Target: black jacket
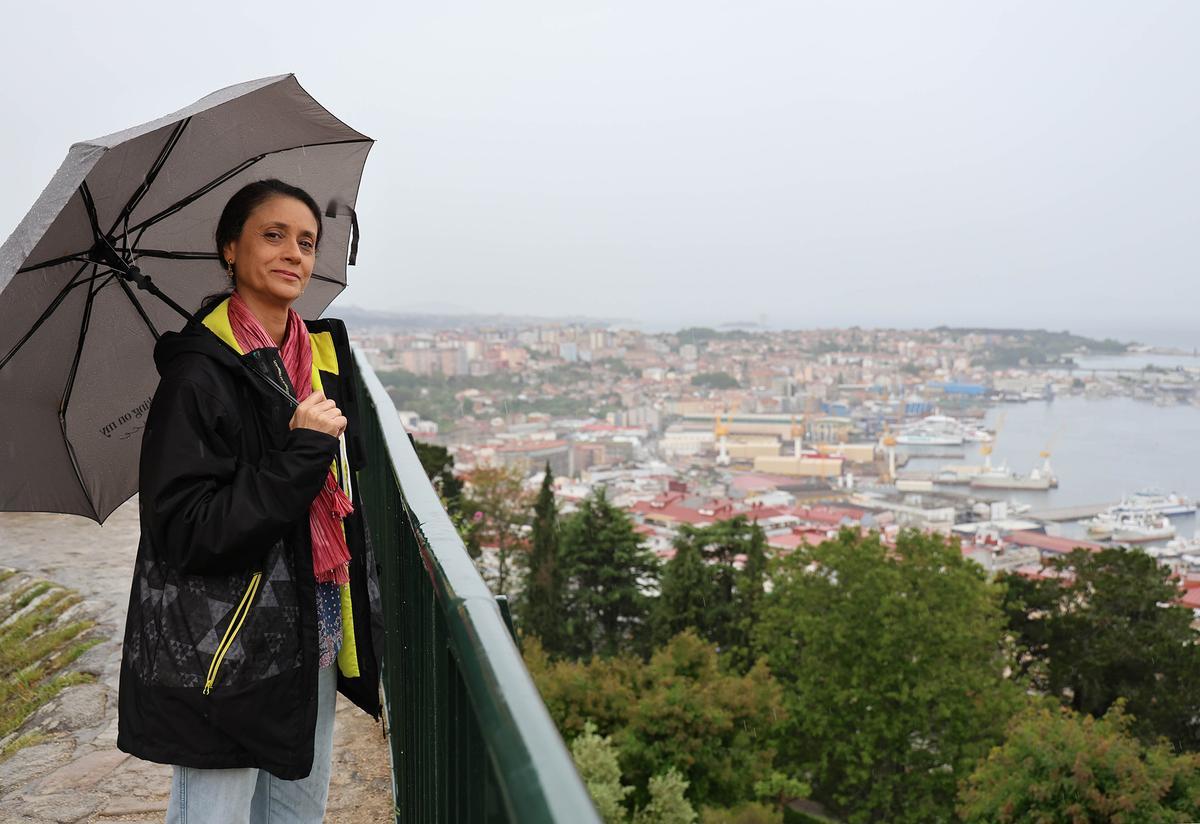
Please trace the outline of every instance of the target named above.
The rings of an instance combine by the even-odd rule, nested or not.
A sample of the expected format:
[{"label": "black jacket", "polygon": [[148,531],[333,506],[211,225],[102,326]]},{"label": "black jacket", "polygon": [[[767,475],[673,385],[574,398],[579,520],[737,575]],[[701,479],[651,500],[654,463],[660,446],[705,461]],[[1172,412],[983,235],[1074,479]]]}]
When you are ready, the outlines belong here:
[{"label": "black jacket", "polygon": [[[234,343],[224,301],[156,344],[154,356],[161,379],[148,414],[140,461],[140,538],[127,618],[119,691],[119,749],[149,761],[204,768],[260,767],[285,780],[305,777],[312,769],[318,662],[315,590],[307,512],[333,463],[344,474],[337,438],[312,430],[287,428],[293,411],[286,399],[244,368],[244,364],[292,390],[277,349],[265,348],[239,356],[217,338]],[[345,622],[338,689],[369,714],[379,717],[378,679],[383,638],[378,572],[354,482],[354,512],[344,523],[350,554],[350,621]],[[305,322],[314,339],[315,365],[323,390],[348,417],[347,440],[350,479],[364,464],[354,388],[358,380],[343,324],[334,319]]]}]

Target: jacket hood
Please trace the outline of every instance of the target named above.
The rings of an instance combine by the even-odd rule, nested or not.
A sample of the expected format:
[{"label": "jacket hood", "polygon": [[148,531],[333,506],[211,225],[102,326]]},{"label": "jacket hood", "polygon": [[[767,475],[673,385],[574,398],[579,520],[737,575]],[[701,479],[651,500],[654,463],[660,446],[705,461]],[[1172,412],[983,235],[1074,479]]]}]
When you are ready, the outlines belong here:
[{"label": "jacket hood", "polygon": [[[202,354],[234,371],[242,371],[241,355],[218,336],[218,332],[213,330],[205,322],[212,323],[214,311],[226,309],[225,302],[221,303],[190,319],[180,331],[162,333],[155,346],[153,355],[155,364],[160,376],[165,376],[171,369],[172,362],[182,355],[192,353]],[[227,327],[227,315],[221,310],[220,315],[224,315]],[[233,340],[231,331],[228,336],[229,341]]]}]

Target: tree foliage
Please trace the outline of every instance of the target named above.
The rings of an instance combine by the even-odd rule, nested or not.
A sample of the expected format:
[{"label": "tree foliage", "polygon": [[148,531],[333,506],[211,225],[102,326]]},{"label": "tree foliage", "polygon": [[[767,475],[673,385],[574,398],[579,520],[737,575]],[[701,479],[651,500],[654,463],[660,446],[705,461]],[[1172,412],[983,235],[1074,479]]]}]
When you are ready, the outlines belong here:
[{"label": "tree foliage", "polygon": [[1004,744],[994,750],[963,784],[959,811],[962,819],[970,824],[986,822],[1172,822],[1195,821],[1200,815],[1200,756],[1188,754],[1177,757],[1165,743],[1145,747],[1129,732],[1130,720],[1117,703],[1102,720],[1079,715],[1065,708],[1031,707],[1013,719]]},{"label": "tree foliage", "polygon": [[572,756],[580,775],[592,798],[601,819],[607,824],[620,824],[626,820],[624,801],[632,789],[622,784],[617,751],[610,737],[602,737],[598,734],[594,723],[588,721],[584,728],[571,744]]},{"label": "tree foliage", "polygon": [[940,537],[904,531],[891,549],[877,536],[845,530],[836,539],[809,550],[799,550],[779,563],[755,630],[758,649],[767,655],[773,673],[784,685],[790,719],[783,751],[789,766],[810,775],[815,799],[851,822],[870,821],[920,822],[944,820],[952,815],[957,783],[1000,737],[1017,699],[1015,687],[1002,678],[1000,594],[979,569]]},{"label": "tree foliage", "polygon": [[705,372],[694,375],[691,379],[691,385],[698,387],[708,388],[721,390],[738,388],[740,385],[736,378],[725,372]]},{"label": "tree foliage", "polygon": [[581,505],[563,524],[559,557],[563,596],[561,652],[575,658],[589,658],[595,655],[610,656],[629,651],[644,653],[649,647],[651,598],[645,592],[657,586],[658,566],[656,557],[642,545],[628,515],[609,501],[601,487]]},{"label": "tree foliage", "polygon": [[611,737],[600,737],[593,722],[587,721],[582,732],[571,743],[572,757],[602,820],[607,824],[623,824],[627,821],[637,824],[694,824],[697,817],[694,809],[686,797],[688,782],[673,768],[651,778],[646,788],[649,802],[634,812],[631,819],[627,814],[626,798],[634,789],[623,783],[617,749]]},{"label": "tree foliage", "polygon": [[514,555],[525,548],[525,539],[521,532],[528,520],[528,498],[522,486],[523,477],[518,469],[502,467],[480,467],[470,475],[463,506],[472,525],[468,535],[477,553],[482,550],[482,555],[476,560],[482,575],[495,594],[507,594],[514,581]]},{"label": "tree foliage", "polygon": [[446,447],[414,439],[413,444],[423,468],[445,504],[448,512],[453,516],[459,512],[464,484],[453,474],[454,460]]},{"label": "tree foliage", "polygon": [[1050,563],[1056,575],[1033,581],[1016,576],[1006,577],[1005,611],[1015,642],[1013,667],[1036,688],[1054,696],[1078,712],[1100,717],[1120,698],[1125,698],[1127,711],[1134,717],[1133,730],[1148,742],[1164,735],[1178,749],[1200,750],[1200,652],[1190,610],[1173,603],[1179,592],[1168,571],[1144,553],[1117,548],[1092,553],[1081,549]]},{"label": "tree foliage", "polygon": [[518,605],[524,632],[540,639],[544,647],[553,654],[561,650],[560,629],[563,617],[562,586],[559,564],[559,532],[558,511],[554,496],[553,475],[547,462],[541,488],[534,505],[530,550],[522,593]]},{"label": "tree foliage", "polygon": [[700,528],[683,526],[675,541],[676,556],[663,569],[661,597],[656,606],[656,636],[662,641],[689,627],[716,644],[738,670],[745,671],[753,664],[750,634],[759,603],[763,595],[766,570],[766,537],[760,526],[742,516]]},{"label": "tree foliage", "polygon": [[592,721],[618,745],[624,773],[636,787],[634,799],[644,805],[650,778],[675,768],[689,784],[688,799],[696,806],[725,806],[756,799],[756,781],[777,774],[776,744],[787,717],[781,690],[763,663],[743,675],[722,672],[714,646],[686,631],[659,649],[647,663],[632,655],[589,661],[551,661],[536,642],[525,645],[524,657],[554,721],[567,739],[577,735]]},{"label": "tree foliage", "polygon": [[688,782],[672,767],[662,775],[651,777],[648,786],[649,801],[646,806],[638,810],[633,817],[633,824],[693,824],[697,819],[696,812],[686,797]]}]

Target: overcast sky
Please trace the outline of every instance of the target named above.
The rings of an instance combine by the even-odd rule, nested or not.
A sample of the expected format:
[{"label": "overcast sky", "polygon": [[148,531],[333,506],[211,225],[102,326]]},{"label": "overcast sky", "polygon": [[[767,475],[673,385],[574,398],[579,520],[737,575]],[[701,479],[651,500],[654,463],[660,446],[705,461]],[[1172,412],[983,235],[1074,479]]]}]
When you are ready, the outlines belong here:
[{"label": "overcast sky", "polygon": [[367,164],[359,205],[363,240],[350,286],[336,304],[404,310],[594,315],[635,319],[659,326],[763,320],[773,326],[988,324],[1038,326],[1200,345],[1196,283],[1200,208],[1200,2],[752,2],[508,2],[335,4],[158,3],[28,2],[0,33],[4,125],[0,140],[0,236],[10,233],[56,169],[71,143],[153,119],[235,82],[288,72],[333,113],[378,141]]}]

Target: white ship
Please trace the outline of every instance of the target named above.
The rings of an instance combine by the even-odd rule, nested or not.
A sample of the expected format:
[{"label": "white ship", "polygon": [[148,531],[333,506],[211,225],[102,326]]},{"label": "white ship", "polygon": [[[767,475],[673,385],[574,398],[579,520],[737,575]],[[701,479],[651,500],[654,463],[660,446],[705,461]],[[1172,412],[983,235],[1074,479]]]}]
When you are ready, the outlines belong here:
[{"label": "white ship", "polygon": [[1111,538],[1116,527],[1119,519],[1115,516],[1107,512],[1100,514],[1093,518],[1084,522],[1088,535],[1097,538],[1102,539]]},{"label": "white ship", "polygon": [[1200,536],[1195,536],[1190,539],[1177,537],[1171,540],[1162,548],[1156,553],[1152,550],[1147,551],[1154,555],[1170,557],[1188,555],[1196,555],[1200,554]]},{"label": "white ship", "polygon": [[[1154,491],[1140,491],[1126,497],[1118,504],[1109,508],[1092,519],[1083,522],[1089,535],[1098,538],[1114,537],[1119,524],[1130,520],[1163,518],[1196,513],[1197,507],[1193,502],[1176,494],[1164,494]],[[1120,541],[1129,539],[1115,538]]]},{"label": "white ship", "polygon": [[1170,517],[1182,515],[1194,514],[1197,510],[1195,503],[1174,493],[1166,494],[1151,490],[1143,490],[1127,496],[1118,504],[1110,509],[1109,513],[1116,516],[1131,515],[1164,515]]},{"label": "white ship", "polygon": [[1009,470],[1004,463],[995,468],[989,467],[971,478],[970,483],[971,488],[990,489],[1004,489],[1045,491],[1058,486],[1058,481],[1053,472],[1048,457],[1042,467],[1033,469],[1027,476]]},{"label": "white ship", "polygon": [[896,437],[897,444],[914,446],[960,446],[965,442],[990,442],[993,436],[985,430],[965,424],[955,418],[939,415],[931,415],[902,429]]},{"label": "white ship", "polygon": [[1170,539],[1175,537],[1176,531],[1169,518],[1164,515],[1139,515],[1122,517],[1117,523],[1112,534],[1113,540],[1119,542],[1137,543]]}]

